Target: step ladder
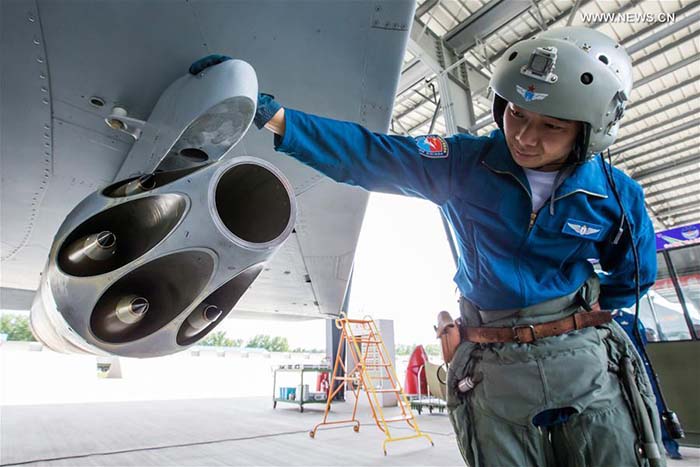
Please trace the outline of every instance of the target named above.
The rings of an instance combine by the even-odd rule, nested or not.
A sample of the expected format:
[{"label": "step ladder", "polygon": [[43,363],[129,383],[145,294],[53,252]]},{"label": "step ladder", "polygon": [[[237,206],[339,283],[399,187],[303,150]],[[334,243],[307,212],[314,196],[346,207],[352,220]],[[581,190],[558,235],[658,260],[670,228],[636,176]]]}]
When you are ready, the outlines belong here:
[{"label": "step ladder", "polygon": [[[424,437],[434,446],[432,439],[428,434],[421,432],[409,403],[401,387],[389,355],[376,324],[371,318],[359,319],[349,319],[343,312],[334,324],[341,332],[341,337],[330,383],[330,390],[325,409],[323,421],[315,426],[309,434],[312,439],[321,426],[352,423],[354,432],[359,432],[360,422],[356,417],[357,409],[361,390],[366,393],[373,418],[377,426],[385,435],[382,447],[385,456],[387,443]],[[331,402],[343,387],[354,394],[355,398],[351,420],[328,421]],[[384,414],[379,398],[385,394],[394,395],[401,412],[399,417],[387,418]],[[391,429],[392,424],[405,422],[413,433],[408,436],[392,436]],[[354,364],[346,363],[343,357],[345,347]],[[341,369],[345,376],[340,376]]]}]

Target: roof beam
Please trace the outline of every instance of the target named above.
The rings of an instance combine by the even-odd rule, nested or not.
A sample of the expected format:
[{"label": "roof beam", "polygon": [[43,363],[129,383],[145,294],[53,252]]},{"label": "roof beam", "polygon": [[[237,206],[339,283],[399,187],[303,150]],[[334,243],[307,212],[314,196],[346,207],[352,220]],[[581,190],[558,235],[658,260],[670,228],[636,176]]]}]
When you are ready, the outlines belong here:
[{"label": "roof beam", "polygon": [[498,30],[500,27],[529,10],[532,3],[528,0],[512,0],[503,2],[499,0],[492,0],[469,16],[455,27],[444,35],[444,39],[448,46],[454,50],[459,54],[463,54],[468,50],[477,45],[477,37],[482,39]]},{"label": "roof beam", "polygon": [[401,73],[397,90],[396,97],[401,95],[428,77],[432,75],[430,68],[419,59],[415,59],[404,68]]},{"label": "roof beam", "polygon": [[474,114],[470,84],[473,78],[479,84],[488,83],[487,79],[475,72],[470,73],[464,63],[463,58],[458,56],[453,49],[449,47],[428,28],[419,21],[414,19],[407,47],[416,57],[420,58],[435,75],[439,89],[447,135],[454,134],[461,131],[465,131],[473,125],[474,119]]},{"label": "roof beam", "polygon": [[625,127],[636,123],[642,121],[655,115],[661,113],[690,102],[696,99],[700,98],[700,93],[695,93],[695,94],[688,96],[683,99],[679,101],[674,101],[660,108],[653,110],[653,113],[646,113],[639,116],[631,120],[627,121],[620,125],[620,129]]},{"label": "roof beam", "polygon": [[441,0],[426,0],[422,5],[417,8],[415,13],[415,17],[420,19],[421,17],[427,13],[438,4]]},{"label": "roof beam", "polygon": [[[651,23],[650,25],[625,38],[620,41],[620,44],[628,50],[626,46],[628,43],[634,41],[657,28],[660,25],[657,23]],[[700,2],[695,1],[686,5],[671,13],[675,15],[682,15],[694,9],[700,5]]]},{"label": "roof beam", "polygon": [[694,207],[700,208],[700,200],[693,200],[679,205],[667,207],[668,208],[657,211],[660,216],[665,216],[670,215],[673,213],[681,212],[687,209],[692,208],[696,208]]},{"label": "roof beam", "polygon": [[[582,0],[581,3],[577,2],[570,8],[566,9],[546,23],[547,27],[551,26],[574,14],[577,9],[588,4],[592,0]],[[621,14],[628,10],[638,6],[638,0],[632,0],[616,10],[616,13]],[[540,33],[538,29],[529,34],[518,40],[518,41],[530,39],[532,37]],[[506,49],[492,57],[490,62],[494,63],[505,53]],[[596,29],[605,23],[593,23],[586,25],[588,27],[592,29]],[[676,11],[679,14],[686,11],[689,7],[684,7]],[[445,37],[451,32],[456,30],[459,26],[459,25],[447,33]],[[478,88],[476,93],[481,93],[484,89]],[[488,38],[486,37],[481,37],[482,41]],[[498,32],[497,28],[494,32]]]},{"label": "roof beam", "polygon": [[692,180],[689,182],[687,182],[680,185],[676,185],[663,189],[646,194],[647,199],[651,197],[655,197],[676,191],[692,187],[700,186],[700,180]]},{"label": "roof beam", "polygon": [[692,209],[688,211],[677,214],[673,216],[676,220],[688,218],[700,217],[700,207],[697,209]]},{"label": "roof beam", "polygon": [[571,26],[579,9],[581,5],[581,0],[576,0],[575,4],[573,6],[570,10],[567,21],[566,26]]},{"label": "roof beam", "polygon": [[[688,41],[693,40],[700,35],[700,29],[690,34],[685,35],[681,38],[666,45],[642,57],[633,61],[632,64],[633,66],[637,66],[657,56],[667,52],[672,49],[676,48]],[[700,20],[700,12],[699,14],[694,15],[699,22]]]},{"label": "roof beam", "polygon": [[644,189],[648,189],[654,186],[678,179],[680,177],[684,176],[685,174],[674,173],[650,182],[639,181],[642,185]]},{"label": "roof beam", "polygon": [[657,32],[652,34],[646,38],[641,40],[626,48],[627,53],[630,55],[640,51],[649,46],[656,43],[672,34],[697,23],[700,19],[700,12],[687,16],[681,20],[673,23]]},{"label": "roof beam", "polygon": [[[426,124],[430,123],[437,114],[435,114],[419,122],[418,124],[414,125],[407,130],[409,134],[415,130]],[[438,110],[440,109],[435,109]]]},{"label": "roof beam", "polygon": [[687,154],[696,149],[696,147],[687,147],[672,153],[667,153],[633,164],[629,165],[630,160],[625,161],[627,170],[639,170],[641,167],[667,160]]},{"label": "roof beam", "polygon": [[[632,139],[660,128],[669,124],[669,121],[664,121],[645,127],[639,131],[625,136],[616,140],[614,144],[618,144],[624,141]],[[690,116],[697,115],[699,111],[696,109],[692,109],[677,116],[673,116],[673,121],[679,121]],[[663,112],[660,109],[654,112],[654,114]],[[650,114],[645,118],[649,118],[655,115]]]},{"label": "roof beam", "polygon": [[649,177],[663,172],[695,165],[700,163],[700,153],[695,153],[695,154],[672,162],[659,167],[655,167],[633,174],[633,178],[636,180]]},{"label": "roof beam", "polygon": [[682,124],[657,133],[648,136],[632,143],[618,147],[611,151],[611,155],[616,155],[623,152],[635,149],[636,148],[676,134],[691,128],[697,127],[700,123],[700,117],[689,121]]},{"label": "roof beam", "polygon": [[394,116],[394,119],[397,120],[401,119],[405,117],[411,113],[426,105],[426,104],[430,104],[435,105],[432,101],[428,100],[421,100],[419,103],[409,108]]},{"label": "roof beam", "polygon": [[[626,109],[626,112],[638,106],[659,98],[667,94],[689,85],[693,84],[699,79],[693,76],[693,77],[669,87],[665,88],[642,99],[641,100],[632,102]],[[625,122],[623,126],[627,124],[627,122]]]},{"label": "roof beam", "polygon": [[[689,192],[681,194],[680,196],[665,200],[659,200],[658,199],[657,204],[662,203],[669,203],[679,201],[681,201],[687,198],[695,196],[700,196],[700,188],[699,188],[694,191]],[[699,200],[694,201],[698,204],[698,207],[700,207],[700,200]],[[696,187],[697,189],[697,185],[696,183]]]},{"label": "roof beam", "polygon": [[662,77],[674,72],[679,69],[684,67],[700,59],[700,52],[693,55],[673,64],[671,66],[663,68],[663,69],[644,78],[635,84],[635,86],[640,87]]},{"label": "roof beam", "polygon": [[[639,160],[645,156],[650,154],[659,152],[663,150],[667,150],[680,144],[695,140],[697,139],[697,135],[693,134],[689,135],[666,145],[662,148],[654,148],[637,154],[628,158],[619,157],[619,161],[620,160],[626,163]],[[649,163],[649,160],[635,165],[637,166]],[[663,158],[668,156],[667,154],[663,154],[659,157]],[[686,148],[678,152],[682,152],[687,150],[691,148]]]},{"label": "roof beam", "polygon": [[492,115],[490,113],[483,119],[481,119],[477,120],[477,122],[474,126],[470,128],[470,132],[475,134],[475,133],[483,128],[484,128],[495,122]]}]

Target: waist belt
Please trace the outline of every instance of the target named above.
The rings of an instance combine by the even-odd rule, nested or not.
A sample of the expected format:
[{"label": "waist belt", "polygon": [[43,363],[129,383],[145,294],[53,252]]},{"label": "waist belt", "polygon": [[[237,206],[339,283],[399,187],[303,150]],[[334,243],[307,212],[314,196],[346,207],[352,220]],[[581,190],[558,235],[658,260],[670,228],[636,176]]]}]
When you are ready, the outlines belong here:
[{"label": "waist belt", "polygon": [[530,343],[538,339],[560,335],[576,330],[608,323],[613,319],[611,313],[606,311],[589,311],[587,312],[579,312],[562,319],[539,324],[519,325],[511,327],[471,327],[460,324],[463,339],[475,343],[505,343],[509,342],[524,343]]}]

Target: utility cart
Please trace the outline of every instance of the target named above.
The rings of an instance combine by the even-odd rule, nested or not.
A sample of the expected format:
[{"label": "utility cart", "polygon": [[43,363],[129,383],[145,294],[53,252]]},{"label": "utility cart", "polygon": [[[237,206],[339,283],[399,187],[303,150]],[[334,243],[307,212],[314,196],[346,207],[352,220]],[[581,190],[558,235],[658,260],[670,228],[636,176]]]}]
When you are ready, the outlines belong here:
[{"label": "utility cart", "polygon": [[[274,370],[273,387],[273,409],[277,407],[278,402],[295,404],[299,405],[300,412],[304,412],[304,405],[309,404],[325,404],[327,401],[327,391],[309,391],[309,383],[305,384],[305,375],[311,373],[317,374],[322,373],[330,373],[332,369],[327,366],[321,365],[312,365],[291,364],[287,365],[282,365]],[[278,380],[281,379],[288,381],[293,377],[283,378],[278,378],[278,374],[290,373],[294,373],[298,374],[298,379],[293,380],[300,382],[298,386],[282,386]],[[315,378],[311,382],[316,383]]]}]

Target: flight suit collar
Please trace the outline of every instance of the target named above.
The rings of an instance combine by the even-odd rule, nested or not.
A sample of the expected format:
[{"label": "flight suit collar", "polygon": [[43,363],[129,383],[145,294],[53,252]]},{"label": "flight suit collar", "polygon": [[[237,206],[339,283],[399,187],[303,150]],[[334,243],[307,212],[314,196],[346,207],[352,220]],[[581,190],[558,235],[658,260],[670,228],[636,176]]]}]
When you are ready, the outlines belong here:
[{"label": "flight suit collar", "polygon": [[[601,198],[608,198],[607,180],[603,171],[602,160],[597,156],[577,167],[563,182],[556,191],[555,201],[574,193],[580,192]],[[498,173],[507,173],[514,177],[530,195],[529,183],[523,169],[515,163],[506,144],[503,132],[499,129],[494,131],[489,135],[494,141],[493,149],[486,152],[481,163],[491,170]]]},{"label": "flight suit collar", "polygon": [[604,198],[608,198],[608,183],[603,170],[602,161],[598,155],[597,155],[580,166],[568,177],[564,181],[558,189],[556,193],[555,200],[560,199],[576,192],[582,192],[595,197]]},{"label": "flight suit collar", "polygon": [[504,135],[500,129],[491,132],[489,137],[494,140],[494,144],[489,152],[488,150],[482,159],[481,163],[494,172],[502,174],[508,174],[514,177],[530,196],[531,193],[526,176],[522,168],[514,162],[506,143]]}]

